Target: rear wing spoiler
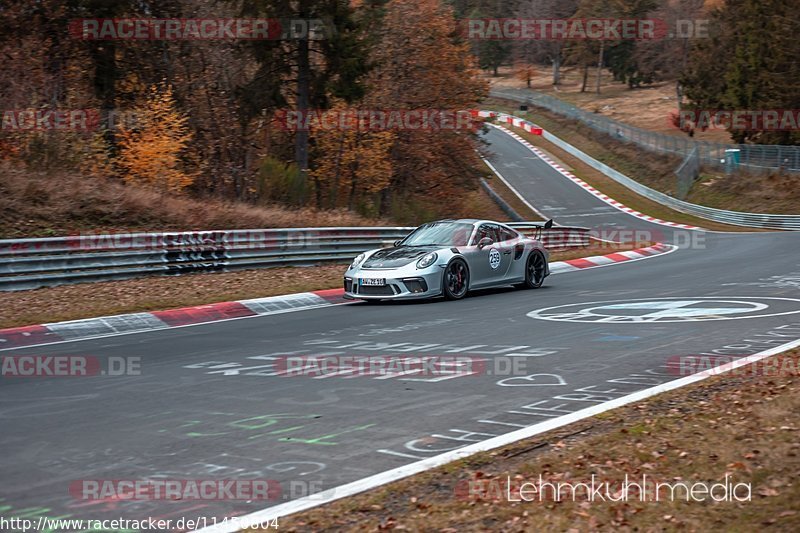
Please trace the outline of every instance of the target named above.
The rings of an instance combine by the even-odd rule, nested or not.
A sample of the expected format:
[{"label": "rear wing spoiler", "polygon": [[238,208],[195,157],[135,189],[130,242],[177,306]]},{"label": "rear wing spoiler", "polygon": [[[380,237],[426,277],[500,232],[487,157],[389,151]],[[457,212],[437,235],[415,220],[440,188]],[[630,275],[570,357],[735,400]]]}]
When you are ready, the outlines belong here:
[{"label": "rear wing spoiler", "polygon": [[542,224],[535,224],[531,225],[534,229],[534,236],[538,241],[542,237],[543,231],[552,228],[554,223],[553,219],[549,219]]},{"label": "rear wing spoiler", "polygon": [[553,227],[554,223],[553,219],[549,219],[543,224],[532,224],[531,226],[537,229],[550,229]]}]

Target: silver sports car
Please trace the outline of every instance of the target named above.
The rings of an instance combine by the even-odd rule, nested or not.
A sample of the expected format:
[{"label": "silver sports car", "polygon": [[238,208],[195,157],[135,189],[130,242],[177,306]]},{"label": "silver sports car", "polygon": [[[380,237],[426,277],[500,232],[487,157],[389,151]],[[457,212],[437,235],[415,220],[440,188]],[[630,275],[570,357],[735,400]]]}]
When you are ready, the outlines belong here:
[{"label": "silver sports car", "polygon": [[[461,219],[436,221],[422,225],[391,247],[367,251],[357,256],[347,270],[344,277],[345,298],[369,300],[427,298],[441,295],[452,300],[463,298],[472,289],[514,284],[524,288],[539,288],[549,273],[548,253],[540,241],[526,236],[501,223],[485,220]],[[547,221],[540,229],[552,227],[552,221]]]}]

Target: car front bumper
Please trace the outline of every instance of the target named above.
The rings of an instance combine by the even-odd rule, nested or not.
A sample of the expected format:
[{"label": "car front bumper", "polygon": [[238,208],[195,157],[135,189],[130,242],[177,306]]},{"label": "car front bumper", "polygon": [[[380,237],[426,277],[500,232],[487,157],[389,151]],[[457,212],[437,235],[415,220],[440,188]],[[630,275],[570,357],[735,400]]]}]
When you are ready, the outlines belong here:
[{"label": "car front bumper", "polygon": [[[366,300],[375,299],[407,299],[428,298],[441,295],[444,265],[433,265],[425,269],[417,269],[412,265],[394,269],[350,269],[345,273],[344,280],[345,298],[362,299]],[[377,278],[385,280],[385,284],[380,286],[363,285],[360,280],[365,278],[373,279]]]}]

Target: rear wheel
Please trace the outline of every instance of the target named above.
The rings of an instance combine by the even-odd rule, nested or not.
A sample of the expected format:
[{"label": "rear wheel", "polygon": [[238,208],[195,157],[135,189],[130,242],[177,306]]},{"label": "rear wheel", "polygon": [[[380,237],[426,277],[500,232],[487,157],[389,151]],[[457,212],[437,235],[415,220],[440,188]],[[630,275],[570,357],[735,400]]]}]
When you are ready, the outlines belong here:
[{"label": "rear wheel", "polygon": [[522,288],[527,288],[532,289],[541,287],[545,279],[547,266],[544,256],[541,252],[535,250],[530,253],[526,261],[525,274],[525,281],[519,285]]},{"label": "rear wheel", "polygon": [[463,298],[467,293],[469,285],[469,271],[465,261],[459,258],[455,258],[449,263],[445,269],[443,280],[443,294],[446,299],[451,300],[455,300]]}]

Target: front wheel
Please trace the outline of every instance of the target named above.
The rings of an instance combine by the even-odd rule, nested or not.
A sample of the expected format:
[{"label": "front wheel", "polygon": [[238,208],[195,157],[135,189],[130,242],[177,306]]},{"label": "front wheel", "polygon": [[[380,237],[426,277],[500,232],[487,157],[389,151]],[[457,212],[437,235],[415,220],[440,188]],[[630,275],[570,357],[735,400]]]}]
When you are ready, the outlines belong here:
[{"label": "front wheel", "polygon": [[525,273],[525,281],[519,286],[522,288],[526,288],[533,289],[541,287],[546,276],[546,260],[541,252],[535,250],[529,254],[526,262]]},{"label": "front wheel", "polygon": [[451,300],[457,300],[462,298],[467,294],[469,283],[469,271],[464,259],[456,258],[451,261],[447,266],[444,273],[443,284],[443,294],[446,299]]}]

